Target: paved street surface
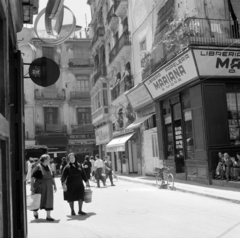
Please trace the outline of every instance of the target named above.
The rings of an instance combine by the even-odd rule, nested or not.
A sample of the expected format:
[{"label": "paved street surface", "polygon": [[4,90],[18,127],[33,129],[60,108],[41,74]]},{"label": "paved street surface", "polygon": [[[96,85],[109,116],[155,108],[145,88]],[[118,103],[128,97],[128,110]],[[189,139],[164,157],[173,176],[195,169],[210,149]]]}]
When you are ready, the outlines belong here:
[{"label": "paved street surface", "polygon": [[[93,203],[84,204],[83,211],[87,212],[89,216],[70,216],[70,210],[68,204],[64,202],[59,178],[56,178],[58,190],[55,196],[55,208],[51,215],[58,220],[54,223],[45,221],[45,211],[39,211],[40,219],[34,220],[32,212],[28,212],[28,238],[69,238],[73,237],[90,238],[165,238],[189,237],[193,238],[197,237],[202,238],[235,238],[240,237],[240,205],[229,202],[181,192],[162,189],[157,189],[156,187],[128,182],[120,180],[116,182],[116,187],[98,188],[92,186],[93,196]],[[74,209],[77,213],[77,202]]]}]

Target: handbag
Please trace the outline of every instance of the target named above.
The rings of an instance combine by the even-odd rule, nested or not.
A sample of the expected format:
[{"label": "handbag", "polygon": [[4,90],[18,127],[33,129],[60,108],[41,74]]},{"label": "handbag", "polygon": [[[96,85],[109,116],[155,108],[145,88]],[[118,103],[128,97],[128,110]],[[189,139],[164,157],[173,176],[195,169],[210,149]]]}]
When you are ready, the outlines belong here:
[{"label": "handbag", "polygon": [[67,191],[67,187],[66,182],[63,182],[62,185],[63,191],[66,192]]},{"label": "handbag", "polygon": [[31,211],[35,210],[40,208],[41,196],[41,194],[34,194],[32,195],[28,195],[27,198],[27,209]]}]

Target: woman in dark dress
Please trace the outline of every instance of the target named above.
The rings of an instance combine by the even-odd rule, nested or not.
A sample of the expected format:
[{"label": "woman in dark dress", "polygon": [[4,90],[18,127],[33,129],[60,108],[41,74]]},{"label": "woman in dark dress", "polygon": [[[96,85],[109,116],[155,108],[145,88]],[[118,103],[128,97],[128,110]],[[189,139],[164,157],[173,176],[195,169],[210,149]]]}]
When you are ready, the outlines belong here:
[{"label": "woman in dark dress", "polygon": [[[32,172],[31,187],[32,194],[41,194],[40,209],[45,209],[47,214],[46,219],[46,220],[50,221],[54,221],[50,214],[53,209],[53,187],[55,192],[57,191],[56,185],[53,174],[50,167],[50,156],[47,154],[45,154],[40,157],[40,163],[38,163]],[[38,219],[38,209],[34,211],[34,215],[35,219]]]},{"label": "woman in dark dress", "polygon": [[85,158],[83,165],[84,170],[86,174],[88,180],[90,180],[91,171],[92,163],[91,164],[90,159],[88,155],[86,155]]},{"label": "woman in dark dress", "polygon": [[87,187],[88,185],[89,187],[89,183],[87,178],[80,164],[78,164],[75,158],[74,153],[70,153],[68,156],[69,163],[65,167],[62,174],[62,178],[61,179],[62,183],[66,183],[67,189],[66,193],[65,191],[64,194],[64,200],[68,201],[71,209],[71,215],[76,215],[74,209],[74,201],[78,201],[79,206],[79,210],[78,214],[81,215],[85,215],[87,214],[82,211],[82,207],[84,199],[84,193],[85,187],[84,189],[83,179],[85,182]]}]

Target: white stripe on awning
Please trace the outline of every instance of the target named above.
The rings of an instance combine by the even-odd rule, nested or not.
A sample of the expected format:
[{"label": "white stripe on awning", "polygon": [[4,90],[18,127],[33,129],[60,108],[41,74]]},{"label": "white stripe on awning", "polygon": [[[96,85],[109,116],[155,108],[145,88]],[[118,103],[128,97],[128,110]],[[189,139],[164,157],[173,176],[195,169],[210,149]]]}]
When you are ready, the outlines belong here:
[{"label": "white stripe on awning", "polygon": [[137,119],[131,124],[125,129],[132,129],[140,127],[141,124],[155,114],[155,113],[148,115]]},{"label": "white stripe on awning", "polygon": [[131,134],[130,134],[116,138],[115,138],[106,145],[107,152],[112,152],[125,151],[125,143],[135,134],[133,133]]}]

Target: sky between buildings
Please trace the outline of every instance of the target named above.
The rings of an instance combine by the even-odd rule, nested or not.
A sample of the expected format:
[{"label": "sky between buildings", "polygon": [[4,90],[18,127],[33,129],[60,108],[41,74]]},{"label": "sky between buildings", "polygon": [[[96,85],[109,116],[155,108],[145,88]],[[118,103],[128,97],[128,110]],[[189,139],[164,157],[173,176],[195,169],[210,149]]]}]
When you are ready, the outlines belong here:
[{"label": "sky between buildings", "polygon": [[[91,16],[90,7],[91,6],[87,5],[87,0],[65,0],[64,3],[64,5],[71,9],[71,10],[74,14],[76,18],[77,24],[78,25],[82,26],[82,28],[86,28],[86,16],[87,18],[87,24],[89,24],[91,20]],[[39,12],[44,8],[46,7],[48,0],[39,0]],[[36,18],[36,16],[34,16],[34,21]]]}]

